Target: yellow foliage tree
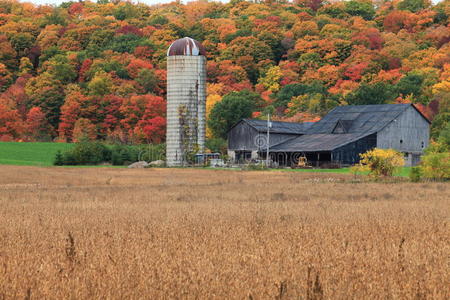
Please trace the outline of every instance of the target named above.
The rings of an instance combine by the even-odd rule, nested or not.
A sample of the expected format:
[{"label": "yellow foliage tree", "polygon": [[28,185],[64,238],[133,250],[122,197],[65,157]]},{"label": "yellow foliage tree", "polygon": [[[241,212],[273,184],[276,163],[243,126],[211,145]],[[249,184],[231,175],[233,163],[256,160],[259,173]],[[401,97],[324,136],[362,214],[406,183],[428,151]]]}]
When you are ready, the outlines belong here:
[{"label": "yellow foliage tree", "polygon": [[260,78],[259,81],[260,84],[264,85],[265,88],[272,92],[277,92],[280,88],[280,81],[283,75],[283,74],[280,67],[278,66],[272,66],[274,67],[270,67],[264,77]]},{"label": "yellow foliage tree", "polygon": [[[208,118],[211,111],[215,104],[216,104],[222,100],[222,96],[221,96],[217,94],[211,94],[210,96],[209,94],[206,100],[206,117]],[[208,125],[206,129],[206,134],[207,138],[211,138],[212,136],[212,132]]]}]

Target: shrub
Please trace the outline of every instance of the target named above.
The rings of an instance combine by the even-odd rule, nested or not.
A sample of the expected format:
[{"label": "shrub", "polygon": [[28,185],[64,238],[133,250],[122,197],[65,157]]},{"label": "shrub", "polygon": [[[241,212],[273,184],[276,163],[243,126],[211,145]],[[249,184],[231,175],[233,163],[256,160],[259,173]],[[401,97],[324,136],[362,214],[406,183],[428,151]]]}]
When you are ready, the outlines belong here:
[{"label": "shrub", "polygon": [[425,150],[425,154],[422,158],[420,166],[421,172],[424,178],[435,180],[450,180],[450,124],[447,125],[441,132],[437,142],[432,142],[429,147]]},{"label": "shrub", "polygon": [[102,162],[110,161],[111,156],[111,152],[106,146],[99,142],[91,142],[83,139],[81,142],[77,143],[73,149],[69,151],[72,154],[76,164],[82,165],[83,164],[93,165],[98,164]]},{"label": "shrub", "polygon": [[116,145],[112,148],[111,153],[111,163],[114,165],[125,165],[138,161],[138,153],[139,151],[135,148],[137,147],[122,145]]},{"label": "shrub", "polygon": [[359,155],[361,156],[360,164],[362,169],[369,171],[369,174],[375,177],[386,176],[392,176],[395,170],[400,167],[404,165],[403,155],[399,152],[395,150],[391,149],[380,149],[376,148]]},{"label": "shrub", "polygon": [[139,160],[152,161],[165,159],[165,144],[151,145],[142,145],[138,146],[130,145],[122,145],[118,144],[108,148],[107,146],[99,142],[93,142],[84,138],[78,143],[76,143],[72,149],[62,153],[59,150],[56,154],[54,161],[54,165],[90,165],[108,162],[112,163],[114,165],[127,165]]},{"label": "shrub", "polygon": [[422,173],[424,178],[436,180],[450,180],[450,152],[444,152],[438,153],[434,152],[430,152],[423,156],[422,157],[422,161],[420,167]]},{"label": "shrub", "polygon": [[55,165],[94,165],[99,163],[104,162],[110,161],[111,157],[111,151],[104,145],[99,142],[92,142],[84,138],[82,138],[80,142],[75,144],[73,148],[63,153],[59,152],[56,154],[54,162]]},{"label": "shrub", "polygon": [[165,160],[165,156],[166,146],[165,144],[151,144],[147,145],[141,145],[138,147],[140,159],[149,162],[159,160]]},{"label": "shrub", "polygon": [[420,167],[418,166],[414,167],[412,167],[409,174],[409,177],[412,182],[419,182],[421,180],[422,176],[422,172]]},{"label": "shrub", "polygon": [[62,150],[58,150],[55,156],[55,158],[53,164],[59,166],[64,165],[64,157],[61,151]]},{"label": "shrub", "polygon": [[209,138],[211,139],[207,139],[205,143],[205,147],[211,151],[213,153],[217,153],[226,154],[227,152],[227,141],[221,138]]}]

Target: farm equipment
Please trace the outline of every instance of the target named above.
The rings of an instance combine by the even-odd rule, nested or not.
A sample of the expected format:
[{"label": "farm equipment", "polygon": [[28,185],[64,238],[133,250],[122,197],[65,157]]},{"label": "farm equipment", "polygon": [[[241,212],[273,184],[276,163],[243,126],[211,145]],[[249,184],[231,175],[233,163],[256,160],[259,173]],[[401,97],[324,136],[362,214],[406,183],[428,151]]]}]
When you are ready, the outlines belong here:
[{"label": "farm equipment", "polygon": [[297,163],[294,167],[295,168],[301,169],[305,169],[312,168],[312,166],[308,165],[308,162],[306,156],[303,155],[298,158],[298,162]]}]

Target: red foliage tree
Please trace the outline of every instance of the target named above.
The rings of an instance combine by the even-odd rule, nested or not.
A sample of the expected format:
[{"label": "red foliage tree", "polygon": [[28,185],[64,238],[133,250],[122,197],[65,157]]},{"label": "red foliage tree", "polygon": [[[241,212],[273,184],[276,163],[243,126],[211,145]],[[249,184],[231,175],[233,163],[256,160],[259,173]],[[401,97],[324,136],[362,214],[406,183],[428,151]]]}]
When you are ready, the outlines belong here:
[{"label": "red foliage tree", "polygon": [[149,61],[141,59],[132,59],[128,65],[127,68],[129,74],[131,78],[136,78],[141,70],[146,69],[153,69],[153,66]]},{"label": "red foliage tree", "polygon": [[79,72],[79,74],[78,78],[79,82],[84,82],[86,78],[86,73],[90,68],[93,62],[91,59],[85,59],[82,63]]},{"label": "red foliage tree", "polygon": [[143,34],[141,30],[138,27],[130,25],[125,25],[120,28],[116,30],[116,34],[131,34],[139,36],[143,36]]},{"label": "red foliage tree", "polygon": [[37,141],[48,138],[52,136],[51,127],[47,121],[45,114],[39,107],[32,107],[28,113],[26,119],[26,133],[28,140],[33,141]]},{"label": "red foliage tree", "polygon": [[369,65],[369,63],[367,62],[363,62],[361,63],[360,63],[347,67],[344,73],[344,76],[348,77],[350,80],[357,81],[361,79],[364,72]]},{"label": "red foliage tree", "polygon": [[382,38],[381,34],[378,29],[374,28],[369,28],[367,29],[362,31],[354,35],[353,40],[353,41],[364,44],[368,48],[373,50],[382,48],[384,41],[383,36]]},{"label": "red foliage tree", "polygon": [[399,10],[396,10],[391,12],[384,18],[383,25],[385,30],[388,31],[396,33],[405,26],[405,22],[409,17],[410,14],[408,12]]},{"label": "red foliage tree", "polygon": [[83,8],[83,4],[79,2],[78,2],[71,4],[68,10],[69,14],[72,15],[80,15],[82,12]]},{"label": "red foliage tree", "polygon": [[17,110],[9,108],[9,107],[2,103],[0,103],[0,141],[7,141],[18,140],[22,135],[24,131],[24,125],[21,119]]},{"label": "red foliage tree", "polygon": [[113,131],[118,127],[120,127],[120,121],[122,117],[122,112],[121,114],[120,108],[123,102],[124,102],[124,98],[118,96],[112,95],[107,95],[101,98],[100,109],[99,107],[98,113],[103,116],[103,120],[100,125],[100,134],[106,134]]}]

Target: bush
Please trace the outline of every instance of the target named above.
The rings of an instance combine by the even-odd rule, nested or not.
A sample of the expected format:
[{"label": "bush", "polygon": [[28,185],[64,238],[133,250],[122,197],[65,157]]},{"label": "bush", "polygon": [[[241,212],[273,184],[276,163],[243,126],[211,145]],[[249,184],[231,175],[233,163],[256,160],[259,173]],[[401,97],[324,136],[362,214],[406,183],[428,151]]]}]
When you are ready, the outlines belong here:
[{"label": "bush", "polygon": [[425,150],[425,154],[422,158],[420,166],[421,172],[424,178],[435,180],[450,180],[450,124],[447,125],[441,132],[437,142],[432,142],[429,147]]},{"label": "bush", "polygon": [[62,150],[58,150],[55,156],[55,158],[53,164],[59,166],[64,165],[64,157],[61,151]]},{"label": "bush", "polygon": [[154,144],[151,144],[147,145],[140,145],[138,148],[141,161],[142,160],[149,162],[159,160],[165,160],[165,156],[166,146],[165,144],[160,144],[152,145]]},{"label": "bush", "polygon": [[87,141],[83,139],[82,141],[76,144],[74,148],[69,151],[73,157],[75,164],[80,165],[93,165],[108,161],[110,161],[111,157],[111,152],[106,146],[99,142],[93,142]]},{"label": "bush", "polygon": [[360,154],[361,159],[360,164],[361,169],[367,170],[371,176],[377,177],[384,176],[392,176],[396,169],[404,165],[403,155],[399,152],[395,150],[391,149],[380,149],[376,148],[368,151],[366,153]]},{"label": "bush", "polygon": [[111,163],[114,165],[127,165],[137,161],[138,159],[138,151],[132,146],[118,145],[116,145],[112,148],[111,153]]},{"label": "bush", "polygon": [[104,162],[110,161],[111,157],[111,151],[104,145],[98,142],[91,142],[86,139],[82,138],[80,142],[75,144],[73,148],[63,153],[62,154],[59,150],[56,154],[54,162],[54,165],[94,165],[99,163]]},{"label": "bush", "polygon": [[211,139],[207,139],[205,143],[205,147],[211,151],[213,153],[221,153],[222,155],[227,153],[227,141],[221,138],[209,138]]},{"label": "bush", "polygon": [[99,142],[93,142],[83,138],[80,142],[75,145],[72,149],[63,153],[59,151],[56,154],[54,161],[54,165],[93,165],[101,163],[110,163],[114,165],[127,165],[135,162],[139,160],[152,161],[165,159],[165,144],[132,146],[133,145],[115,145],[109,147]]},{"label": "bush", "polygon": [[450,152],[444,152],[438,153],[430,152],[423,156],[420,168],[424,178],[435,180],[450,180]]},{"label": "bush", "polygon": [[422,176],[422,172],[420,167],[418,166],[414,167],[412,167],[409,174],[409,177],[412,182],[419,182],[421,180]]}]

